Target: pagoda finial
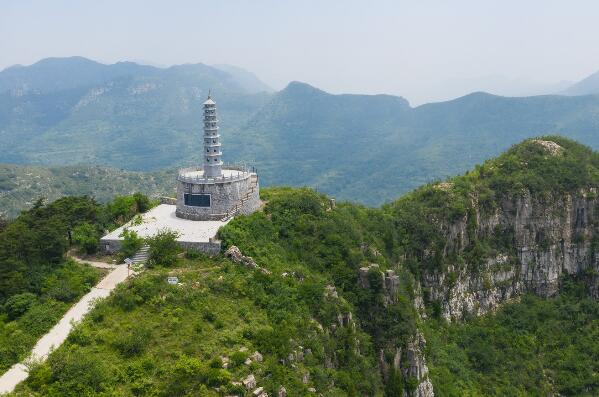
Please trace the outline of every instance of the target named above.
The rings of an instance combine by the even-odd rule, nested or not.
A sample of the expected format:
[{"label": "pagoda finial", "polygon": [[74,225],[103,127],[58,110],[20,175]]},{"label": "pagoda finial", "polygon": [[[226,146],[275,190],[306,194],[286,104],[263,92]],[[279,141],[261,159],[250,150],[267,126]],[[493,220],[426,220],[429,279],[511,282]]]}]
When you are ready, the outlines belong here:
[{"label": "pagoda finial", "polygon": [[208,99],[211,99],[211,89],[209,89],[208,95]]}]

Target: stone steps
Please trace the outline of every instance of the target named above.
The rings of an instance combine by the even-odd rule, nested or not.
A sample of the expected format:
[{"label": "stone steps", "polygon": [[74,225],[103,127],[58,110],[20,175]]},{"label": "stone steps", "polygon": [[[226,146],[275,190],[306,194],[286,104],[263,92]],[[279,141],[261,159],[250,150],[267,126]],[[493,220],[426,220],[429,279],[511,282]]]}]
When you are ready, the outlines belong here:
[{"label": "stone steps", "polygon": [[145,264],[147,261],[149,257],[149,246],[145,245],[131,258],[131,259],[134,264]]}]

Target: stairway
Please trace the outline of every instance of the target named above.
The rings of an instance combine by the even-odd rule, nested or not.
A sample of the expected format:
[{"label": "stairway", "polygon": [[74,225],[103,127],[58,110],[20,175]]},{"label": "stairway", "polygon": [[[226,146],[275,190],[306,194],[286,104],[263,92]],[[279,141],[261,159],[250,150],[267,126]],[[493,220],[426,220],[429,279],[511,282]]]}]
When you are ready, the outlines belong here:
[{"label": "stairway", "polygon": [[142,265],[146,263],[149,257],[149,247],[148,245],[144,245],[131,259],[134,265]]},{"label": "stairway", "polygon": [[230,209],[226,213],[222,220],[224,222],[228,221],[238,214],[243,206],[250,198],[257,188],[258,178],[257,174],[251,174],[250,179],[250,186],[243,197]]}]

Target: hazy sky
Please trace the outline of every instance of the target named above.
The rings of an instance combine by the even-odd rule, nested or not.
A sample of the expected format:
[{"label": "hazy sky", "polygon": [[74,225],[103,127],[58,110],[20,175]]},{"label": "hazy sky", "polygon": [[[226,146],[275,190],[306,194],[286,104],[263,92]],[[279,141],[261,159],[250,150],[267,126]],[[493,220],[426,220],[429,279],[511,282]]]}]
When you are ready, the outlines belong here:
[{"label": "hazy sky", "polygon": [[65,1],[0,0],[0,68],[15,64],[30,64],[44,57],[80,55],[104,62],[132,60],[168,65],[181,63],[232,64],[249,70],[277,90],[293,80],[303,81],[334,93],[386,93],[404,96],[415,104],[454,97],[477,89],[515,95],[559,90],[559,82],[579,80],[599,69],[599,1],[503,0],[386,1],[366,0],[277,1],[273,0],[149,1]]}]

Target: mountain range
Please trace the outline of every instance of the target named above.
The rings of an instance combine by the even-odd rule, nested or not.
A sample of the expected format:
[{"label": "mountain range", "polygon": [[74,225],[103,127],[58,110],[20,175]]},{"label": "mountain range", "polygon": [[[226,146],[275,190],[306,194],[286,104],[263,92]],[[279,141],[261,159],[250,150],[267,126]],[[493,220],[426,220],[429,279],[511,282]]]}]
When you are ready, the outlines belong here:
[{"label": "mountain range", "polygon": [[332,95],[304,83],[292,82],[283,90],[275,92],[249,72],[232,66],[195,64],[159,68],[127,62],[105,65],[80,57],[67,58],[48,58],[30,66],[14,66],[0,73],[0,162],[48,166],[99,165],[134,171],[155,171],[199,163],[201,148],[201,103],[211,89],[218,105],[225,160],[231,162],[248,162],[257,166],[264,185],[308,185],[339,198],[375,205],[388,201],[424,183],[461,173],[524,138],[547,134],[558,134],[575,139],[594,148],[599,148],[599,88],[596,74],[568,88],[563,94],[515,98],[476,92],[454,100],[412,107],[404,98],[388,95]]}]

